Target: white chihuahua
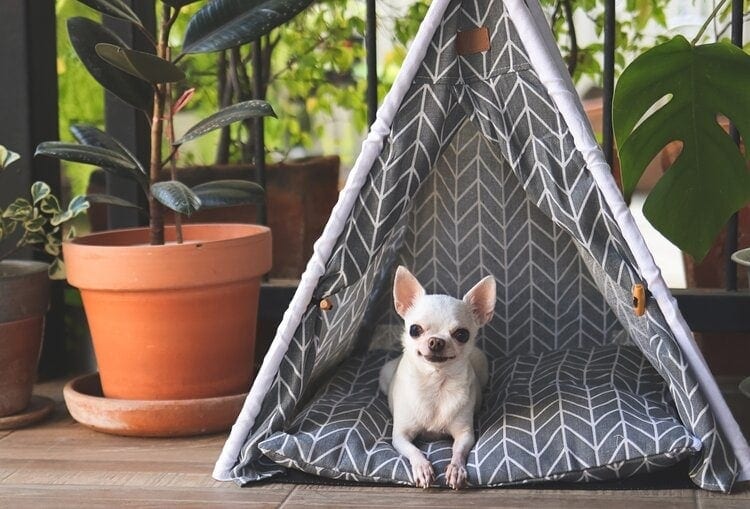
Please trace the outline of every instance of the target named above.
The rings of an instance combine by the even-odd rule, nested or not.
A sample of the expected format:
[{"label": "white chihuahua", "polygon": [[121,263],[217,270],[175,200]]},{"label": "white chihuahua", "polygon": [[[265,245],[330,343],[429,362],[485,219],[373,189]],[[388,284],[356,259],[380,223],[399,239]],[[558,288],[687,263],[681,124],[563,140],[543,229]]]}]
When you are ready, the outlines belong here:
[{"label": "white chihuahua", "polygon": [[403,354],[382,367],[379,381],[381,390],[387,394],[394,421],[392,442],[395,449],[409,460],[416,486],[426,488],[435,480],[434,468],[412,441],[418,436],[428,439],[435,439],[449,435],[454,439],[451,462],[445,472],[446,484],[456,490],[466,485],[466,462],[469,451],[475,442],[473,416],[480,406],[482,391],[488,380],[488,370],[486,356],[476,345],[477,330],[492,318],[495,304],[495,279],[491,276],[485,277],[460,300],[446,295],[428,295],[414,276],[404,266],[399,266],[395,274],[394,293],[395,310],[405,320],[405,331],[402,337]]}]

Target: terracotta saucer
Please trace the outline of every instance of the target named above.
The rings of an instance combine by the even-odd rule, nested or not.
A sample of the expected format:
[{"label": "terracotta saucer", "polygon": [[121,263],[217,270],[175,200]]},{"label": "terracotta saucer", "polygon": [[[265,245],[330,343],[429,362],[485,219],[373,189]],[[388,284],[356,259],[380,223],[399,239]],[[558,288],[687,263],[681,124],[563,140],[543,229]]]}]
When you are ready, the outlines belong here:
[{"label": "terracotta saucer", "polygon": [[130,400],[106,398],[102,395],[99,373],[94,373],[75,378],[66,384],[63,391],[65,402],[72,417],[80,423],[94,430],[117,435],[147,437],[169,437],[190,436],[214,433],[228,430],[239,414],[245,399],[246,393],[222,397],[182,400]]},{"label": "terracotta saucer", "polygon": [[16,429],[30,425],[40,421],[50,415],[55,406],[55,402],[49,398],[41,396],[32,395],[30,402],[25,410],[19,413],[7,416],[0,417],[0,430]]}]

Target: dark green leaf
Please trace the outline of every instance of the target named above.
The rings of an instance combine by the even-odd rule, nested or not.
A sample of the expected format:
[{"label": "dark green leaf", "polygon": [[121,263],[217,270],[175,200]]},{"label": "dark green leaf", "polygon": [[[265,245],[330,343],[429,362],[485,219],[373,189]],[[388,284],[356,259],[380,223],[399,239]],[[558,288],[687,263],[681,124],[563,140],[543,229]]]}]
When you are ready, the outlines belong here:
[{"label": "dark green leaf", "polygon": [[85,196],[86,200],[92,203],[102,204],[109,205],[131,208],[140,209],[139,206],[127,200],[114,196],[110,195],[93,193]]},{"label": "dark green leaf", "polygon": [[129,21],[139,26],[143,26],[141,21],[135,12],[130,7],[130,6],[121,0],[77,0],[80,2],[97,11],[112,17]]},{"label": "dark green leaf", "polygon": [[[644,205],[644,214],[659,231],[679,247],[700,261],[730,216],[750,200],[750,177],[741,153],[730,137],[717,122],[717,115],[727,115],[747,141],[750,137],[750,95],[746,92],[750,79],[750,57],[741,50],[725,43],[692,46],[685,38],[679,36],[642,54],[621,75],[615,92],[613,108],[613,123],[621,163],[624,193],[629,198],[649,162],[670,142],[679,141],[683,144],[679,156],[651,191]],[[654,107],[658,109],[644,118]]]},{"label": "dark green leaf", "polygon": [[200,199],[195,195],[193,191],[181,182],[170,180],[171,181],[159,182],[151,186],[151,192],[154,198],[168,208],[180,214],[189,216],[199,209],[201,205]]},{"label": "dark green leaf", "polygon": [[95,46],[96,53],[104,60],[118,69],[152,84],[176,82],[182,80],[185,76],[182,70],[170,62],[155,55],[125,48],[117,45],[106,43],[100,43]]},{"label": "dark green leaf", "polygon": [[103,60],[96,54],[95,46],[100,43],[106,43],[124,47],[125,45],[112,31],[93,21],[82,17],[72,17],[67,22],[68,31],[71,43],[76,53],[92,77],[104,87],[125,102],[139,109],[146,111],[150,110],[152,95],[152,88],[146,83],[134,77],[115,68]]},{"label": "dark green leaf", "polygon": [[3,212],[2,217],[7,219],[16,220],[22,220],[31,215],[33,211],[33,208],[30,202],[22,198],[16,198]]},{"label": "dark green leaf", "polygon": [[59,201],[56,196],[51,194],[42,199],[39,205],[41,211],[47,214],[55,214],[61,212]]},{"label": "dark green leaf", "polygon": [[122,154],[111,150],[95,146],[83,145],[61,142],[44,142],[38,145],[35,155],[44,155],[74,162],[97,166],[117,176],[134,179],[146,189],[148,185],[147,177],[139,170],[134,162]]},{"label": "dark green leaf", "polygon": [[240,205],[262,202],[264,199],[264,189],[258,184],[244,180],[218,180],[194,186],[192,190],[200,200],[201,204],[201,209]]},{"label": "dark green leaf", "polygon": [[190,19],[186,32],[182,50],[185,53],[199,53],[212,52],[231,48],[254,40],[268,33],[274,28],[288,21],[310,4],[313,0],[214,0],[203,7]]},{"label": "dark green leaf", "polygon": [[270,104],[265,101],[259,100],[250,100],[227,107],[207,117],[192,127],[178,140],[173,143],[173,145],[181,145],[186,142],[204,135],[209,132],[226,126],[232,123],[249,118],[254,118],[266,116],[276,116]]},{"label": "dark green leaf", "polygon": [[37,216],[32,218],[31,218],[24,222],[24,228],[29,232],[37,233],[42,231],[43,226],[47,223],[47,218],[43,216]]},{"label": "dark green leaf", "polygon": [[52,280],[63,280],[66,278],[66,274],[64,262],[59,258],[55,258],[50,264],[48,270],[48,277]]},{"label": "dark green leaf", "polygon": [[129,159],[138,166],[142,173],[147,174],[145,167],[140,162],[132,153],[117,140],[94,126],[86,124],[75,124],[70,127],[70,131],[78,142],[85,145],[94,146],[111,150],[120,153]]},{"label": "dark green leaf", "polygon": [[51,226],[57,226],[78,216],[90,208],[90,203],[85,196],[80,196],[80,195],[73,198],[68,205],[66,210],[54,215],[50,222]]}]

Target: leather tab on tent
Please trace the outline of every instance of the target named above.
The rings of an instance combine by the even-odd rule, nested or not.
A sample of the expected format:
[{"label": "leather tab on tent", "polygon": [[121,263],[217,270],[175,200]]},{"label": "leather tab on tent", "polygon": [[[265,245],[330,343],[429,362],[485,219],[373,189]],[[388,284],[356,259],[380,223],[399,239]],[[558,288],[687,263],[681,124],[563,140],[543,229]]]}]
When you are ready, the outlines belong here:
[{"label": "leather tab on tent", "polygon": [[487,51],[490,47],[490,42],[489,31],[487,27],[479,27],[471,30],[457,32],[456,37],[456,50],[459,55],[469,55]]},{"label": "leather tab on tent", "polygon": [[634,312],[636,316],[642,316],[645,314],[646,304],[647,299],[645,287],[643,284],[634,284],[632,289],[633,303]]},{"label": "leather tab on tent", "polygon": [[324,311],[328,311],[333,309],[333,303],[327,298],[323,298],[319,303],[319,308]]}]

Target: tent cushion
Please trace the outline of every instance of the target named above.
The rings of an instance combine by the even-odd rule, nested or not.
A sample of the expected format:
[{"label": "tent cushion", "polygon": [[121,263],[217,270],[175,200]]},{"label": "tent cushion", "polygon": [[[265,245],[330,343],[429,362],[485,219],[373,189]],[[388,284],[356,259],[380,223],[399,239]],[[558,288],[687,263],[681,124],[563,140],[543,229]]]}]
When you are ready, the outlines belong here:
[{"label": "tent cushion", "polygon": [[[467,467],[469,484],[473,486],[495,486],[547,480],[589,481],[619,478],[668,466],[700,450],[701,444],[677,419],[666,384],[635,346],[610,346],[549,352],[538,355],[525,355],[491,362],[491,376],[476,423],[477,442],[469,455]],[[378,390],[378,376],[381,365],[398,354],[381,350],[350,358],[284,432],[276,432],[258,445],[264,454],[281,465],[329,478],[413,485],[409,462],[391,446],[392,422],[386,396]],[[438,485],[444,485],[444,473],[451,457],[451,444],[449,440],[416,443],[434,465]]]}]

